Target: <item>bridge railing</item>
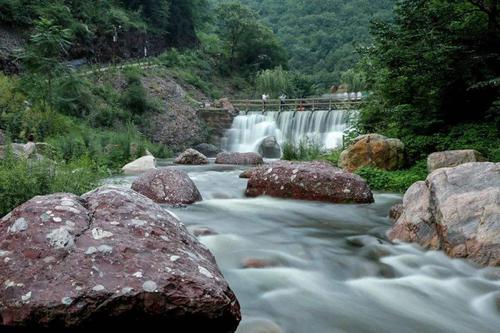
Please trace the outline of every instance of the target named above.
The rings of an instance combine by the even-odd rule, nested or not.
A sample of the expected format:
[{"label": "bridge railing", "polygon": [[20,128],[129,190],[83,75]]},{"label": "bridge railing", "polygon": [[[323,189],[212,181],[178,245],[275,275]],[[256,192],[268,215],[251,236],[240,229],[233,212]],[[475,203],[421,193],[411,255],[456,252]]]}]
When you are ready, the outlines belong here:
[{"label": "bridge railing", "polygon": [[236,109],[240,111],[250,112],[253,111],[273,111],[277,112],[282,111],[313,111],[344,110],[358,110],[361,103],[361,99],[345,100],[339,100],[324,98],[305,98],[303,99],[287,99],[283,101],[276,99],[270,99],[265,102],[262,100],[231,100],[231,102]]}]

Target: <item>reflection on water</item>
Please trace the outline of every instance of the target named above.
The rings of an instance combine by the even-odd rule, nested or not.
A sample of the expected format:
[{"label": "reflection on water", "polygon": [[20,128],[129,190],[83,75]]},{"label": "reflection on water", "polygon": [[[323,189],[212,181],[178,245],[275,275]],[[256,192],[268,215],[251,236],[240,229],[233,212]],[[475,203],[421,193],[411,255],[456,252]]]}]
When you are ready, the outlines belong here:
[{"label": "reflection on water", "polygon": [[[199,238],[213,253],[242,306],[243,320],[237,333],[278,332],[301,333],[362,332],[500,332],[500,269],[479,269],[462,260],[452,260],[440,252],[425,251],[413,245],[389,243],[385,236],[390,224],[387,218],[389,207],[401,198],[396,194],[375,194],[376,203],[371,205],[339,205],[268,198],[247,199],[243,196],[247,180],[237,178],[243,168],[210,165],[199,167],[180,167],[188,172],[197,185],[205,200],[189,207],[178,209],[169,208],[190,228],[208,227],[216,231],[217,235],[204,236]],[[263,268],[243,268],[249,259],[265,263]],[[122,177],[109,180],[129,186],[134,177]]]}]

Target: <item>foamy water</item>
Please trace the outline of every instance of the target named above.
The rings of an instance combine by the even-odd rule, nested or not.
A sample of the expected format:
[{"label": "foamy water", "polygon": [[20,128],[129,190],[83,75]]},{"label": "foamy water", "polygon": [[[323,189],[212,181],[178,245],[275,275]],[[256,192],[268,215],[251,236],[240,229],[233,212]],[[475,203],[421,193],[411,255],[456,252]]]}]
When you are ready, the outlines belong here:
[{"label": "foamy water", "polygon": [[[180,167],[191,175],[205,200],[183,209],[168,208],[190,228],[202,226],[215,230],[218,234],[199,238],[215,256],[220,267],[242,306],[243,320],[237,333],[278,332],[299,333],[366,332],[500,332],[500,269],[476,267],[464,260],[450,259],[441,252],[427,251],[410,244],[390,244],[385,235],[391,225],[387,217],[390,206],[401,199],[399,195],[379,193],[375,195],[376,203],[369,205],[339,205],[268,198],[246,199],[244,195],[246,180],[237,178],[242,168],[209,165],[201,167]],[[271,268],[243,268],[243,262],[250,258],[271,262]],[[112,179],[128,186],[134,177]]]}]

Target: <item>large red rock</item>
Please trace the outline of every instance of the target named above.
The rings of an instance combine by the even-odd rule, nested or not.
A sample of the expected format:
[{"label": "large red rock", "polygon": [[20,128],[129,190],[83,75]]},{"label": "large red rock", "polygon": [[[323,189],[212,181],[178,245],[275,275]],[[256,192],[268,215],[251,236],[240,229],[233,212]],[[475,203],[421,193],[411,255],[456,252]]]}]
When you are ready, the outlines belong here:
[{"label": "large red rock", "polygon": [[40,332],[42,328],[50,332],[84,332],[107,329],[111,331],[146,330],[163,328],[173,332],[234,332],[240,319],[239,304],[217,266],[214,258],[208,250],[192,236],[176,218],[149,199],[129,189],[114,187],[103,187],[80,197],[70,194],[57,194],[34,198],[17,208],[4,218],[0,224],[0,332]]},{"label": "large red rock", "polygon": [[359,176],[342,170],[333,166],[327,162],[289,162],[282,161],[266,166],[258,167],[249,172],[250,177],[248,183],[246,191],[246,195],[250,197],[256,197],[261,195],[265,195],[277,197],[307,200],[313,200],[337,203],[371,203],[374,201],[372,193],[366,181]]},{"label": "large red rock", "polygon": [[218,153],[215,163],[217,164],[238,165],[260,165],[264,163],[262,156],[260,154],[252,152],[245,153],[229,152]]},{"label": "large red rock", "polygon": [[427,248],[435,250],[443,250],[452,257],[469,259],[481,265],[500,266],[500,163],[477,162],[464,164],[451,168],[440,168],[429,175],[425,181],[421,181],[412,185],[405,194],[403,201],[403,212],[389,234],[390,239],[418,243]]},{"label": "large red rock", "polygon": [[202,200],[202,196],[194,183],[185,172],[169,168],[163,168],[150,171],[145,173],[136,179],[132,185],[132,189],[144,195],[157,203],[162,203],[176,205],[190,204]]}]

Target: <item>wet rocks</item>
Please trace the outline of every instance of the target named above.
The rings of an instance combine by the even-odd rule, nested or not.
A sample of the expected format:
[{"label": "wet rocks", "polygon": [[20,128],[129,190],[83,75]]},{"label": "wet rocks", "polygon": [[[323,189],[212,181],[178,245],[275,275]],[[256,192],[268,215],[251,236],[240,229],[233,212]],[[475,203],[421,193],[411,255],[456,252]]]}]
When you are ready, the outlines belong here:
[{"label": "wet rocks", "polygon": [[240,319],[239,304],[219,270],[211,253],[190,234],[178,220],[151,200],[129,189],[107,186],[80,197],[69,194],[57,194],[34,198],[17,208],[4,218],[0,224],[0,331],[27,331],[38,332],[44,328],[48,331],[60,330],[65,332],[86,331],[93,329],[131,330],[167,327],[172,331],[195,332],[234,332]]},{"label": "wet rocks", "polygon": [[215,163],[217,164],[240,165],[259,165],[264,163],[261,155],[257,153],[251,152],[246,153],[228,152],[218,153]]},{"label": "wet rocks", "polygon": [[393,221],[397,221],[402,214],[403,213],[404,207],[402,203],[397,203],[392,206],[389,212],[389,218]]},{"label": "wet rocks", "polygon": [[191,229],[188,230],[195,236],[198,237],[206,236],[217,235],[218,233],[214,230],[210,228],[206,227],[195,227]]},{"label": "wet rocks", "polygon": [[245,268],[253,268],[258,269],[276,266],[276,264],[269,260],[256,258],[245,258],[242,263],[242,267]]},{"label": "wet rocks", "polygon": [[366,181],[357,175],[349,173],[337,168],[326,162],[289,162],[281,161],[270,165],[254,168],[251,172],[246,191],[246,195],[250,197],[255,197],[263,195],[285,198],[322,201],[336,203],[371,203],[374,201],[372,193]]},{"label": "wet rocks", "polygon": [[258,151],[260,155],[265,158],[280,158],[281,156],[281,148],[278,142],[274,136],[269,136],[264,139],[261,143],[259,147]]},{"label": "wet rocks", "polygon": [[339,161],[339,166],[348,171],[353,172],[363,167],[368,166],[386,170],[396,170],[400,168],[404,165],[404,144],[398,139],[387,138],[387,137],[377,134],[368,134],[360,136],[355,139],[350,147],[341,153]]},{"label": "wet rocks", "polygon": [[461,164],[472,162],[483,162],[487,160],[476,150],[468,149],[470,150],[455,150],[439,152],[436,152],[429,155],[427,161],[427,165],[429,173],[440,168],[447,167],[453,167],[457,166]]},{"label": "wet rocks", "polygon": [[185,151],[176,158],[175,162],[176,164],[193,165],[200,165],[207,164],[209,163],[207,157],[198,151],[194,149],[188,149]]},{"label": "wet rocks", "polygon": [[221,151],[218,147],[212,144],[204,143],[202,143],[195,146],[194,145],[194,149],[195,149],[204,155],[209,158],[215,158]]},{"label": "wet rocks", "polygon": [[134,175],[138,174],[143,173],[150,170],[156,169],[156,161],[154,157],[155,156],[148,155],[140,158],[130,163],[129,163],[122,168],[122,172],[127,175]]},{"label": "wet rocks", "polygon": [[389,237],[393,240],[400,240],[408,242],[416,242],[429,249],[442,250],[452,257],[469,259],[481,265],[500,266],[500,163],[477,162],[463,164],[453,168],[442,168],[435,171],[428,176],[425,182],[421,181],[414,184],[409,188],[404,197],[403,201],[404,211],[390,232]]},{"label": "wet rocks", "polygon": [[176,205],[191,204],[202,199],[201,195],[194,183],[185,172],[179,170],[169,169],[157,169],[145,173],[133,182],[132,189],[144,195],[157,203],[162,203]]},{"label": "wet rocks", "polygon": [[250,178],[254,169],[253,168],[249,168],[251,169],[248,169],[242,172],[239,176],[239,178],[246,179]]}]

